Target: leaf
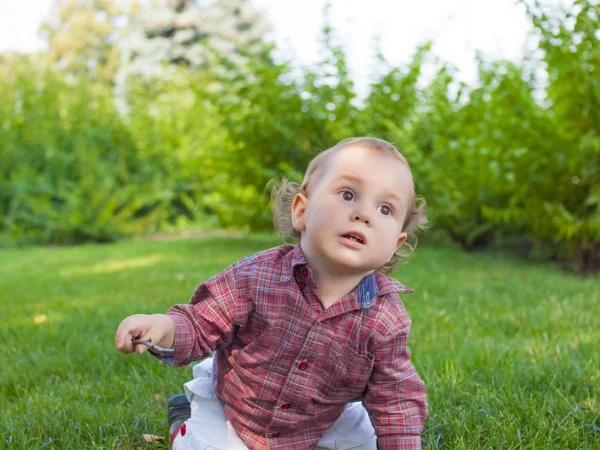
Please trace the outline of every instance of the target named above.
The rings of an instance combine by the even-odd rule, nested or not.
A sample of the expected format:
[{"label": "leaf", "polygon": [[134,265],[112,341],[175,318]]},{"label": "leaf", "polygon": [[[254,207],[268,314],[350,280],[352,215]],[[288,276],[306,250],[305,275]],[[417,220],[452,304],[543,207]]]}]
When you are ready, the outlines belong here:
[{"label": "leaf", "polygon": [[41,314],[41,315],[36,316],[33,321],[35,325],[39,325],[40,324],[46,320],[46,316],[45,314]]},{"label": "leaf", "polygon": [[142,434],[143,439],[147,442],[150,443],[164,439],[163,438],[163,437],[155,435],[149,434]]}]

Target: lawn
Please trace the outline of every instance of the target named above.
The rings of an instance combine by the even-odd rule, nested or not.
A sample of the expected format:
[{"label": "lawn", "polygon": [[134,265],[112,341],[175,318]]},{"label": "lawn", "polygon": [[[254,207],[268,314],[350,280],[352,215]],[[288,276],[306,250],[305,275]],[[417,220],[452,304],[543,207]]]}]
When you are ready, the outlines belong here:
[{"label": "lawn", "polygon": [[[28,449],[33,448],[167,448],[169,439],[153,444],[144,443],[143,433],[167,437],[166,401],[191,375],[190,368],[174,369],[147,356],[122,355],[113,348],[114,329],[129,314],[163,312],[172,304],[187,302],[196,285],[246,254],[279,244],[274,236],[241,237],[129,242],[62,248],[34,248],[0,251],[0,288],[2,315],[0,326],[2,373],[0,380],[0,448]],[[464,449],[600,449],[600,276],[584,278],[544,264],[532,264],[501,253],[465,253],[450,247],[421,246],[413,260],[393,275],[417,291],[401,297],[414,322],[410,340],[414,362],[428,387],[431,414],[423,437],[426,448]]]}]

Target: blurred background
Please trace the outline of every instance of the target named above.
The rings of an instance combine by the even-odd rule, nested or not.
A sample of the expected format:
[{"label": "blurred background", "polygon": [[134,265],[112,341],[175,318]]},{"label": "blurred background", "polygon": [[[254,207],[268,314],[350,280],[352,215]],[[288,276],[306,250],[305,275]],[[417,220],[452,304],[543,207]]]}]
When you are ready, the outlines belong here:
[{"label": "blurred background", "polygon": [[432,227],[422,241],[451,241],[468,250],[500,248],[582,272],[598,271],[600,264],[600,8],[594,0],[526,0],[401,2],[233,0],[32,0],[20,3],[0,0],[0,248],[26,245],[104,242],[162,232],[229,229],[257,232],[273,229],[265,185],[273,176],[301,180],[306,165],[316,153],[349,136],[378,136],[395,144],[410,161],[418,191],[428,202]]}]

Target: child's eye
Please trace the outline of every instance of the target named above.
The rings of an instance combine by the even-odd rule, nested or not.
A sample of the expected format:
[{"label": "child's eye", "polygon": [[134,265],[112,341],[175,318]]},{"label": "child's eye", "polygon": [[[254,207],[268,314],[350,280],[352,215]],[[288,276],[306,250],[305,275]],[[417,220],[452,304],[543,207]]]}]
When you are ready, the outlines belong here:
[{"label": "child's eye", "polygon": [[344,191],[342,191],[342,198],[347,201],[353,201],[355,197],[353,192],[346,190]]},{"label": "child's eye", "polygon": [[379,209],[380,209],[380,212],[384,215],[389,215],[393,214],[393,210],[391,206],[387,205],[381,205]]}]

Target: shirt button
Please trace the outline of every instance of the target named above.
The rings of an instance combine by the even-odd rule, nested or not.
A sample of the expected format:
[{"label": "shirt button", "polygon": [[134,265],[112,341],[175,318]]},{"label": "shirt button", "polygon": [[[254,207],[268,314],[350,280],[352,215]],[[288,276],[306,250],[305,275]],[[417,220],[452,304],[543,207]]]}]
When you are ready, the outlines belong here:
[{"label": "shirt button", "polygon": [[307,277],[308,275],[308,269],[304,268],[303,270],[302,268],[301,274],[303,277]]},{"label": "shirt button", "polygon": [[280,433],[278,432],[274,433],[269,434],[269,437],[274,438],[275,438],[279,437]]},{"label": "shirt button", "polygon": [[298,286],[302,291],[306,286],[306,283],[302,282],[300,282],[299,281]]},{"label": "shirt button", "polygon": [[308,364],[305,362],[301,362],[299,365],[299,369],[303,371],[307,369],[308,368]]},{"label": "shirt button", "polygon": [[287,402],[289,403],[286,403],[282,405],[281,406],[282,409],[289,409],[291,407],[291,403]]}]

